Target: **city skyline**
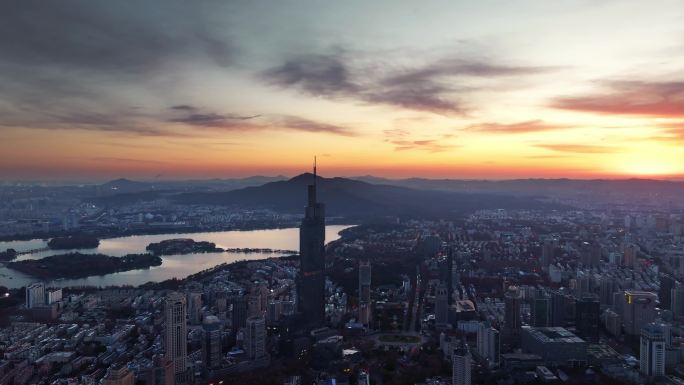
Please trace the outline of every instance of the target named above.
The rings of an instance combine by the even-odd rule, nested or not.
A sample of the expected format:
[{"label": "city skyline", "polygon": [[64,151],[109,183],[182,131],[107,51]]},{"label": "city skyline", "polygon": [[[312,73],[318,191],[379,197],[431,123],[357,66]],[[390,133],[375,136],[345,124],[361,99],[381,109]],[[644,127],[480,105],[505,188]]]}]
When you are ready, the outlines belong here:
[{"label": "city skyline", "polygon": [[502,3],[489,4],[440,2],[419,5],[393,2],[322,4],[306,2],[261,4],[205,2],[201,4],[144,2],[62,2],[56,4],[28,1],[0,5],[0,117],[0,178],[7,180],[102,180],[123,177],[138,179],[228,178],[255,175],[297,175],[318,153],[327,175],[485,179],[544,178],[681,178],[684,173],[684,73],[684,29],[680,25],[684,10],[668,0],[652,4],[634,2]]}]

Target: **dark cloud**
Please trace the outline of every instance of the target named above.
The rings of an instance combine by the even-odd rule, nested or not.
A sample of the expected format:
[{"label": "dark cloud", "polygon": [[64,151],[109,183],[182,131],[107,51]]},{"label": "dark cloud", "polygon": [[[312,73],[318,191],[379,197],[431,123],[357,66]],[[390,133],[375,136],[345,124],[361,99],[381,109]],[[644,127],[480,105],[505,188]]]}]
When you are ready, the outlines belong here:
[{"label": "dark cloud", "polygon": [[187,125],[207,127],[224,128],[238,128],[244,125],[242,122],[260,117],[259,115],[247,116],[243,116],[231,114],[201,113],[191,113],[191,114],[180,117],[169,119],[170,122],[187,124]]},{"label": "dark cloud", "polygon": [[226,39],[207,27],[205,12],[201,5],[174,1],[168,2],[150,1],[144,2],[88,1],[67,0],[58,2],[33,0],[0,2],[0,63],[36,66],[44,65],[61,67],[68,71],[85,70],[96,73],[148,73],[158,69],[174,58],[203,54],[219,64],[224,65],[229,63],[234,49]]},{"label": "dark cloud", "polygon": [[634,115],[673,118],[679,118],[684,117],[684,82],[679,81],[669,82],[623,81],[603,82],[605,88],[604,92],[594,94],[571,97],[561,97],[553,100],[550,105],[556,108],[570,110],[603,114]]},{"label": "dark cloud", "polygon": [[357,134],[346,127],[314,121],[294,116],[285,116],[275,120],[274,125],[281,125],[285,128],[302,131],[328,133],[346,136],[354,136]]},{"label": "dark cloud", "polygon": [[120,87],[139,87],[148,85],[149,79],[174,78],[178,62],[195,63],[206,66],[226,66],[232,64],[237,51],[221,28],[208,22],[206,5],[173,0],[136,2],[66,0],[56,1],[23,0],[0,2],[0,125],[35,128],[86,129],[145,135],[179,135],[166,130],[149,128],[151,122],[130,106],[137,94],[129,89],[126,97],[122,97],[114,90]]},{"label": "dark cloud", "polygon": [[171,110],[190,111],[195,111],[196,109],[196,108],[190,105],[182,104],[184,105],[175,105],[170,107]]},{"label": "dark cloud", "polygon": [[423,66],[407,69],[388,66],[376,66],[380,70],[372,71],[352,68],[347,52],[339,51],[325,55],[303,55],[291,58],[281,65],[270,69],[262,73],[262,77],[267,83],[284,88],[291,88],[318,97],[355,99],[364,103],[388,105],[419,111],[427,111],[442,114],[464,113],[466,109],[454,95],[465,91],[455,79],[469,77],[494,77],[530,75],[552,70],[545,67],[525,67],[507,66],[457,59],[438,60]]},{"label": "dark cloud", "polygon": [[175,110],[186,111],[191,113],[169,119],[170,122],[183,124],[191,126],[236,131],[284,130],[327,133],[346,136],[352,136],[356,134],[346,127],[325,123],[315,121],[295,116],[281,116],[241,115],[226,113],[199,113],[195,107],[188,109],[189,105],[179,105],[184,108],[170,107]]},{"label": "dark cloud", "polygon": [[613,147],[607,146],[592,145],[574,144],[539,144],[534,146],[541,148],[553,151],[561,152],[576,153],[586,154],[605,153],[613,153],[618,152],[618,149]]},{"label": "dark cloud", "polygon": [[530,120],[521,122],[506,124],[490,122],[480,123],[469,126],[465,129],[474,131],[501,134],[513,134],[537,132],[558,130],[572,128],[572,126],[552,124],[548,124],[541,120]]},{"label": "dark cloud", "polygon": [[345,63],[342,55],[338,53],[329,55],[306,55],[297,57],[287,61],[281,65],[265,71],[262,76],[268,83],[285,88],[296,88],[307,93],[318,96],[346,96],[356,94],[359,90],[359,86],[351,82],[348,66]]}]

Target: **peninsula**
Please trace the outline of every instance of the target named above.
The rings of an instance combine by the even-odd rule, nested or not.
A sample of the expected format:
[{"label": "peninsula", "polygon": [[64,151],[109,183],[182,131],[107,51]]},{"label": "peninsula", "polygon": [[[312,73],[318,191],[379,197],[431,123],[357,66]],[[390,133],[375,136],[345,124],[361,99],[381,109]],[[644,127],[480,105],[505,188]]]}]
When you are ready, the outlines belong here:
[{"label": "peninsula", "polygon": [[8,268],[42,279],[79,278],[147,268],[161,265],[163,261],[160,257],[148,254],[129,254],[122,257],[116,257],[99,254],[85,254],[77,253],[72,253],[49,256],[41,259],[16,261],[7,264]]}]

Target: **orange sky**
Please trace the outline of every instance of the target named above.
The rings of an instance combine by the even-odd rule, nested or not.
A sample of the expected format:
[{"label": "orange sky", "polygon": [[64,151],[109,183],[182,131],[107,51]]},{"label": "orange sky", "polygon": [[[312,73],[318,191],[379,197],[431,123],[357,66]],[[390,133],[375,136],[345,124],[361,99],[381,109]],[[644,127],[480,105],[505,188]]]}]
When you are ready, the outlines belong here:
[{"label": "orange sky", "polygon": [[323,175],[492,179],[521,178],[682,177],[684,170],[684,10],[678,2],[515,2],[457,4],[448,0],[419,5],[413,2],[348,2],[325,6],[311,2],[272,3],[267,12],[255,3],[227,4],[172,2],[174,6],[159,7],[152,1],[132,4],[67,2],[56,9],[13,4],[0,9],[0,25],[27,32],[19,37],[0,36],[0,179],[105,179],[120,177],[144,179],[219,178],[255,175],[294,175],[307,170],[317,154]]}]

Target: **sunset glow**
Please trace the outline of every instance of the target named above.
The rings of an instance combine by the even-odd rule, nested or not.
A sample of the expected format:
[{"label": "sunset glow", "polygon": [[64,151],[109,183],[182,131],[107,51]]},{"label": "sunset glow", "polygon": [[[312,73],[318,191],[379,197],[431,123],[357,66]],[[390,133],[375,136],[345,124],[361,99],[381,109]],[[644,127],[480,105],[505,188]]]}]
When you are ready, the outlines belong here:
[{"label": "sunset glow", "polygon": [[452,178],[607,178],[640,177],[679,178],[684,172],[684,7],[637,2],[497,2],[496,11],[477,2],[434,1],[427,4],[387,2],[275,2],[258,6],[249,2],[173,2],[168,7],[149,2],[69,2],[11,2],[0,6],[0,176],[6,179],[105,179],[122,176],[146,179],[210,178],[269,174],[295,175],[308,168],[313,155],[318,155],[325,175]]}]

